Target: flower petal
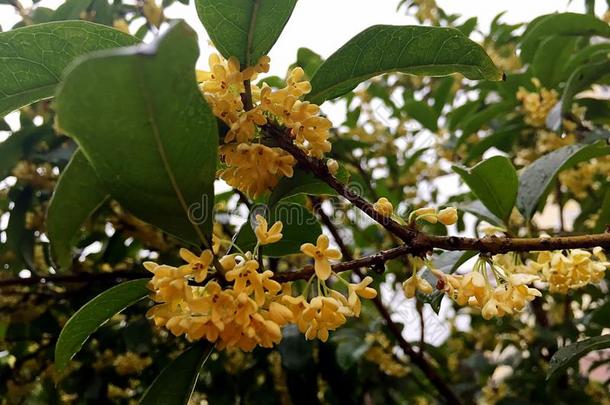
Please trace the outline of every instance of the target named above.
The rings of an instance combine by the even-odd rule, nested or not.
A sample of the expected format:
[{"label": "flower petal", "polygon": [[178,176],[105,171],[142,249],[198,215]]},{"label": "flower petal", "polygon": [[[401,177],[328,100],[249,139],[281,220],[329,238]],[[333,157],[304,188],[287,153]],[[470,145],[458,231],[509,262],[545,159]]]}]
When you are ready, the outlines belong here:
[{"label": "flower petal", "polygon": [[327,280],[330,276],[332,271],[331,268],[330,264],[327,259],[323,259],[319,260],[316,260],[315,263],[314,267],[317,277],[321,280]]}]

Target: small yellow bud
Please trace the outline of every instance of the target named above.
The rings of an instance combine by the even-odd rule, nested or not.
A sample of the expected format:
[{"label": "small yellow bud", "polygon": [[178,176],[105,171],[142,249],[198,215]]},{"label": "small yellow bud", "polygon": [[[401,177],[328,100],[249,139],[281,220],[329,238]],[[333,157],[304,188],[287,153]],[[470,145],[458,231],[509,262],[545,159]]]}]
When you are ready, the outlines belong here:
[{"label": "small yellow bud", "polygon": [[327,162],[327,167],[329,171],[333,176],[337,174],[339,167],[338,163],[337,161],[333,159],[329,159]]},{"label": "small yellow bud", "polygon": [[389,216],[392,214],[393,210],[393,206],[386,197],[382,197],[380,198],[379,198],[377,202],[373,204],[374,209],[379,213],[385,216]]},{"label": "small yellow bud", "polygon": [[437,216],[439,222],[446,226],[455,224],[456,223],[458,218],[458,214],[456,209],[452,207],[448,207],[440,211],[439,212]]}]

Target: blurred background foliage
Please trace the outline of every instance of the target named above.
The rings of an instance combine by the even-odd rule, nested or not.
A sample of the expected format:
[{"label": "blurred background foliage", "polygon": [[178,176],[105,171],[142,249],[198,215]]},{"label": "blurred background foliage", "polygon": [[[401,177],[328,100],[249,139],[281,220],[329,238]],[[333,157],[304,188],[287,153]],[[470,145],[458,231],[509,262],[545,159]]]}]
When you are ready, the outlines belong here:
[{"label": "blurred background foliage", "polygon": [[[504,82],[472,82],[460,76],[429,78],[392,74],[374,78],[334,103],[346,105],[347,115],[334,136],[332,156],[345,164],[351,179],[371,202],[384,195],[403,213],[422,206],[452,203],[465,213],[455,230],[477,233],[481,221],[500,222],[457,182],[450,166],[456,163],[471,166],[493,153],[504,152],[519,170],[562,146],[604,138],[610,121],[609,75],[600,75],[569,108],[570,120],[553,124],[551,115],[573,73],[583,66],[606,62],[610,44],[588,36],[545,36],[532,54],[523,54],[523,38],[537,21],[507,25],[499,14],[488,27],[480,27],[475,16],[448,15],[431,0],[401,0],[396,12],[411,14],[422,24],[454,27],[478,41],[508,77]],[[151,325],[144,317],[149,301],[133,306],[98,330],[62,376],[53,369],[53,348],[63,324],[82,305],[103,290],[124,280],[145,276],[140,263],[148,258],[175,264],[180,243],[125,212],[115,201],[108,201],[87,221],[78,238],[77,253],[70,271],[56,274],[49,256],[44,214],[58,177],[77,147],[72,140],[55,132],[51,102],[45,101],[20,109],[18,130],[0,119],[0,129],[7,139],[0,143],[0,264],[0,396],[4,404],[101,403],[134,403],[164,366],[186,347],[185,341]],[[445,321],[449,334],[429,344],[415,339],[414,346],[424,350],[440,376],[466,401],[487,404],[610,403],[608,392],[610,355],[599,353],[552,380],[544,381],[550,358],[557,348],[582,337],[600,335],[610,324],[607,276],[600,286],[589,286],[566,295],[546,294],[518,316],[486,321],[466,308],[453,311]],[[359,320],[350,322],[326,343],[306,341],[292,326],[285,329],[282,343],[274,350],[258,348],[251,353],[230,350],[214,353],[203,369],[191,403],[337,404],[434,403],[443,401],[418,368],[411,365],[369,302]],[[548,208],[530,224],[515,210],[508,229],[514,235],[590,233],[603,231],[610,220],[609,158],[602,157],[577,164],[561,173],[548,198]],[[0,13],[13,6],[23,18],[17,26],[78,18],[116,27],[143,39],[169,23],[162,10],[173,2],[105,0],[69,0],[55,10],[37,6],[24,9],[17,0],[0,0]],[[377,226],[356,221],[350,208],[330,210],[326,210],[357,255],[393,246],[394,241]],[[217,196],[216,233],[233,236],[247,215],[247,199],[230,190]],[[389,305],[407,271],[402,260],[388,262],[386,274],[375,276]],[[294,61],[310,77],[322,61],[315,51],[301,48]],[[443,296],[420,297],[406,329],[418,328],[423,306],[432,305],[437,312]],[[285,257],[274,263],[280,269],[302,265],[299,257]],[[282,86],[283,77],[266,78],[270,86]],[[444,233],[444,227],[429,226],[429,232]],[[591,13],[594,1],[586,2]]]}]

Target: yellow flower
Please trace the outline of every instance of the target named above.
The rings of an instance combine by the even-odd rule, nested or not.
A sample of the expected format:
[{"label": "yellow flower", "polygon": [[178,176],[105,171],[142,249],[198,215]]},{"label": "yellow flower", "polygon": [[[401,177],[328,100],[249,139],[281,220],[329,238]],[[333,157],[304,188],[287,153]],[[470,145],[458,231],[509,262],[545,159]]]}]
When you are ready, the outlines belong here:
[{"label": "yellow flower", "polygon": [[377,202],[373,204],[373,208],[379,213],[385,216],[391,216],[393,212],[393,206],[386,197],[382,197],[377,200]]},{"label": "yellow flower", "polygon": [[434,224],[438,221],[437,217],[436,208],[430,207],[425,207],[416,210],[412,212],[409,216],[409,222],[412,222],[414,220],[424,220],[430,223]]},{"label": "yellow flower", "polygon": [[213,255],[211,251],[206,249],[202,252],[200,256],[196,255],[187,249],[181,247],[179,254],[182,259],[188,263],[184,267],[189,269],[194,277],[195,281],[200,282],[204,281],[207,276],[209,268],[211,264],[213,259]]},{"label": "yellow flower", "polygon": [[159,28],[164,19],[163,10],[156,4],[155,0],[144,0],[143,13],[149,23],[153,25],[158,28]]},{"label": "yellow flower", "polygon": [[437,218],[439,222],[446,226],[455,224],[457,222],[458,218],[458,214],[456,209],[452,207],[448,207],[444,209],[443,209],[438,213]]},{"label": "yellow flower", "polygon": [[320,235],[317,240],[317,244],[306,243],[301,246],[301,251],[308,256],[313,258],[315,262],[314,267],[317,277],[321,280],[327,280],[330,276],[332,272],[331,266],[329,260],[337,260],[341,259],[342,255],[337,249],[329,248],[329,238],[325,235]]},{"label": "yellow flower", "polygon": [[329,159],[327,162],[327,167],[329,171],[333,176],[337,174],[339,167],[339,166],[338,162],[334,159]]},{"label": "yellow flower", "polygon": [[422,278],[415,273],[411,277],[403,282],[403,290],[405,294],[406,298],[413,298],[418,290],[425,294],[431,294],[434,290],[428,281]]},{"label": "yellow flower", "polygon": [[[367,286],[373,281],[372,277],[367,276],[358,283],[348,283],[348,297],[346,302],[344,302],[351,310],[354,316],[358,317],[360,315],[361,307],[361,303],[359,297],[366,299],[374,299],[377,295],[377,290]],[[341,294],[333,290],[331,293],[336,293],[336,298],[341,301],[345,301],[345,297]]]},{"label": "yellow flower", "polygon": [[317,296],[311,300],[311,302],[307,309],[302,314],[303,319],[306,323],[307,327],[305,334],[306,339],[311,340],[317,337],[321,341],[326,342],[329,336],[329,331],[334,330],[346,322],[346,318],[341,310],[344,306],[339,301],[334,298],[329,297]]},{"label": "yellow flower", "polygon": [[283,236],[281,232],[283,227],[282,221],[276,221],[271,228],[268,229],[268,224],[265,218],[260,215],[256,215],[256,220],[258,224],[255,229],[255,233],[258,240],[261,245],[273,244],[279,241]]}]

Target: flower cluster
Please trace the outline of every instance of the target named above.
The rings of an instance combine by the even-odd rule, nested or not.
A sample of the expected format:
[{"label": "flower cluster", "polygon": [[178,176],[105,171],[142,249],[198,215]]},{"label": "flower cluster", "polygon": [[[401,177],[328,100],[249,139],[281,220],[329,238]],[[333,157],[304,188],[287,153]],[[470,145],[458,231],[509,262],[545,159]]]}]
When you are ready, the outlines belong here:
[{"label": "flower cluster", "polygon": [[434,290],[428,281],[417,274],[418,270],[419,269],[425,266],[429,268],[433,268],[432,265],[428,259],[423,259],[419,257],[409,255],[407,258],[412,270],[411,276],[403,282],[402,286],[406,298],[411,298],[415,297],[417,291],[418,291],[424,294],[431,294]]},{"label": "flower cluster", "polygon": [[397,377],[404,377],[409,371],[409,369],[397,359],[395,354],[392,351],[393,348],[391,343],[387,337],[380,332],[366,334],[365,342],[370,345],[364,356],[367,360],[378,365],[380,370],[387,375]]},{"label": "flower cluster", "polygon": [[128,352],[119,355],[114,359],[113,364],[117,373],[122,376],[127,375],[140,373],[146,368],[152,364],[152,358],[148,356],[140,356],[139,354],[132,352]]},{"label": "flower cluster", "polygon": [[570,250],[566,252],[558,251],[549,252],[549,251],[540,252],[536,260],[529,263],[533,268],[542,274],[544,281],[548,282],[550,292],[566,294],[571,290],[581,288],[592,283],[598,283],[603,279],[605,271],[610,268],[610,264],[601,247],[593,248],[593,253],[580,249]]},{"label": "flower cluster", "polygon": [[[448,275],[433,269],[434,274],[441,280],[441,284],[445,292],[460,305],[467,305],[479,309],[484,319],[490,319],[494,317],[500,317],[520,311],[531,301],[542,294],[538,289],[527,286],[533,282],[541,279],[536,275],[517,272],[518,266],[500,267],[497,262],[480,256],[473,271],[464,275]],[[490,282],[490,272],[494,279],[495,283]]]},{"label": "flower cluster", "polygon": [[522,103],[522,108],[524,115],[524,121],[528,124],[534,127],[544,127],[549,112],[556,104],[558,100],[558,93],[553,89],[549,90],[540,86],[540,82],[536,79],[532,80],[538,91],[530,92],[527,89],[520,87],[516,95],[518,100]]},{"label": "flower cluster", "polygon": [[[204,339],[216,343],[217,349],[234,348],[249,351],[258,346],[271,347],[281,340],[281,327],[291,323],[295,323],[307,339],[328,340],[329,333],[345,323],[348,317],[359,316],[361,309],[361,298],[369,299],[376,296],[376,291],[368,286],[373,278],[367,277],[358,283],[350,283],[335,275],[346,286],[347,296],[327,286],[326,282],[333,273],[329,260],[340,259],[339,251],[329,248],[328,238],[323,235],[318,238],[317,245],[307,244],[302,245],[303,252],[315,260],[315,270],[303,292],[295,297],[290,283],[281,284],[274,280],[274,271],[261,269],[262,258],[258,257],[259,246],[278,242],[282,237],[282,223],[278,221],[270,227],[262,216],[256,216],[258,224],[254,231],[258,242],[252,251],[224,255],[216,262],[214,256],[219,249],[208,249],[197,255],[185,249],[181,249],[180,256],[187,264],[177,267],[147,262],[143,265],[154,274],[148,286],[152,291],[152,298],[157,304],[148,311],[147,315],[157,326],[166,328],[176,336],[185,335],[189,341]],[[313,280],[317,281],[314,295]]]},{"label": "flower cluster", "polygon": [[[260,85],[251,84],[258,74],[268,72],[270,59],[266,56],[262,57],[256,66],[240,70],[239,62],[234,58],[226,60],[213,53],[209,59],[210,72],[198,71],[198,79],[201,84],[201,89],[214,112],[229,128],[219,152],[222,160],[227,167],[220,172],[220,177],[228,183],[254,197],[258,196],[275,187],[281,176],[292,177],[295,160],[292,156],[279,148],[269,147],[263,144],[264,136],[261,127],[270,122],[276,122],[289,130],[295,144],[312,156],[320,158],[332,149],[329,139],[330,120],[319,116],[319,106],[300,100],[304,95],[311,91],[311,84],[304,79],[304,72],[299,66],[290,72],[284,88],[275,90],[265,84]],[[251,98],[252,106],[244,106],[244,95]]]},{"label": "flower cluster", "polygon": [[[298,328],[309,339],[317,338],[325,342],[328,338],[329,332],[335,330],[346,322],[348,317],[359,317],[361,310],[361,303],[360,298],[369,299],[376,297],[377,291],[369,286],[373,280],[368,276],[358,283],[349,283],[334,272],[330,264],[330,260],[339,260],[342,256],[338,250],[329,247],[329,238],[325,235],[319,235],[316,245],[308,243],[301,245],[301,252],[314,259],[314,269],[315,273],[310,279],[302,295],[296,298],[291,298]],[[341,293],[329,287],[326,283],[333,274],[339,282],[344,284],[347,290],[347,297]],[[317,281],[316,295],[307,303],[307,300],[314,277]],[[312,295],[315,288],[311,288]]]},{"label": "flower cluster", "polygon": [[153,298],[158,304],[148,311],[147,316],[153,319],[156,325],[165,327],[176,336],[185,335],[188,340],[193,341],[203,338],[216,343],[218,348],[237,347],[250,352],[256,345],[271,347],[282,339],[280,327],[292,320],[292,313],[282,302],[282,286],[272,279],[273,272],[269,271],[258,272],[259,263],[250,252],[227,255],[219,260],[225,274],[226,281],[232,283],[231,288],[223,288],[219,282],[211,280],[202,286],[188,284],[192,280],[206,278],[211,263],[206,260],[212,255],[210,250],[206,250],[198,257],[189,252],[181,256],[194,257],[194,260],[178,268],[149,262],[145,263],[145,267],[154,274],[150,284],[154,293]]}]

